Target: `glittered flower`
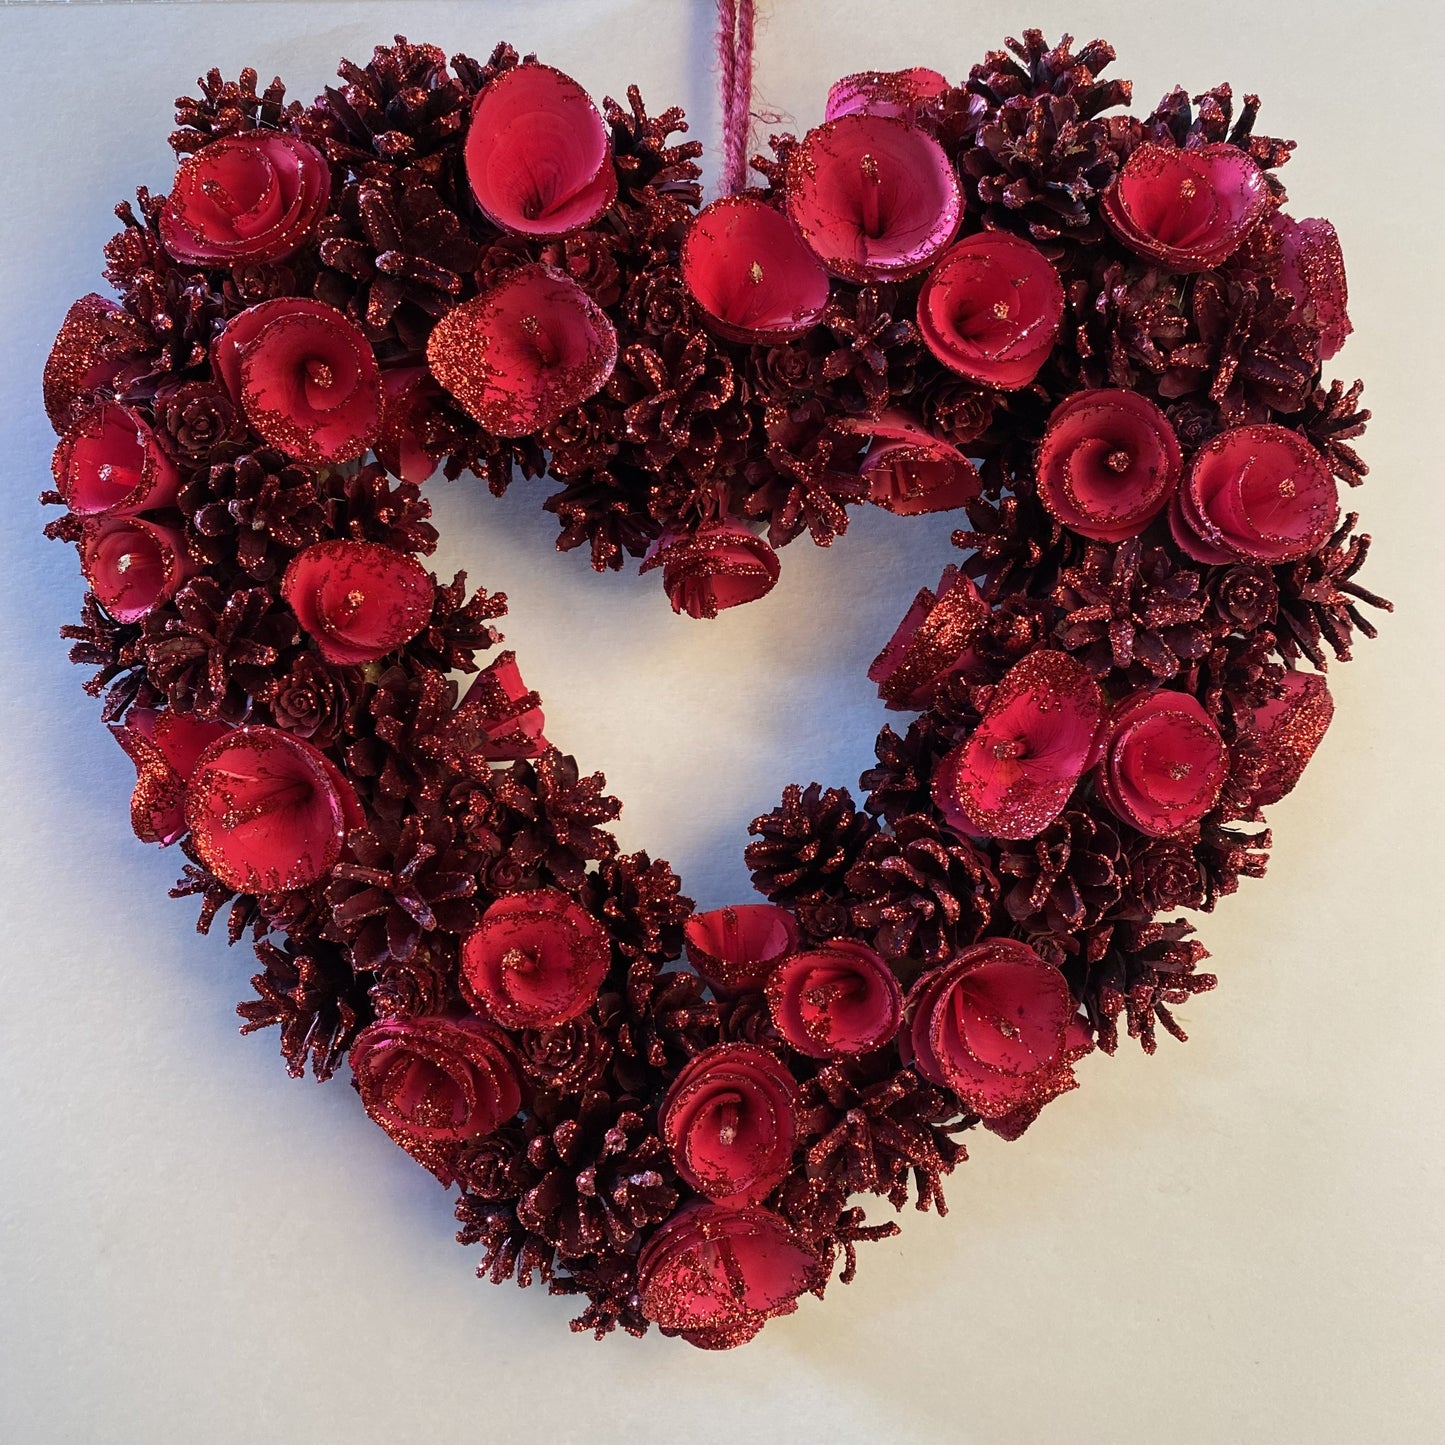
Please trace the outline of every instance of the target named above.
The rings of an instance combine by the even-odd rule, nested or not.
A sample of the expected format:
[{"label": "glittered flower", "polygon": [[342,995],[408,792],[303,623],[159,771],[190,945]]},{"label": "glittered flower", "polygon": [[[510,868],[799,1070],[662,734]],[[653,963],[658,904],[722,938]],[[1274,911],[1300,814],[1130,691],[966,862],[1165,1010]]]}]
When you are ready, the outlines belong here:
[{"label": "glittered flower", "polygon": [[489,907],[476,930],[469,935],[462,948],[463,981],[475,1008],[506,1028],[552,1028],[583,1013],[593,1001],[611,960],[610,941],[603,925],[565,893],[555,889],[541,889],[504,896]]},{"label": "glittered flower", "polygon": [[729,992],[760,990],[776,964],[796,947],[799,933],[793,913],[772,904],[745,904],[692,914],[683,926],[687,957],[693,968],[711,987]]},{"label": "glittered flower", "polygon": [[58,491],[73,514],[86,517],[130,515],[166,507],[175,502],[180,476],[150,426],[135,410],[117,403],[106,403],[89,412],[62,438],[54,453],[52,469]]},{"label": "glittered flower", "polygon": [[759,1204],[788,1175],[797,1129],[795,1081],[775,1053],[754,1045],[736,1043],[718,1045],[694,1057],[675,1078],[659,1110],[659,1130],[681,1179],[700,1194],[722,1203]]},{"label": "glittered flower", "polygon": [[810,328],[820,319],[830,297],[827,272],[787,215],[757,196],[729,196],[709,204],[691,223],[681,251],[681,268],[686,287],[705,314],[713,331],[736,342],[782,342]]},{"label": "glittered flower", "polygon": [[929,350],[949,370],[996,390],[1017,390],[1032,382],[1053,349],[1064,309],[1064,294],[1058,271],[1035,245],[1005,232],[987,231],[970,236],[950,248],[926,278],[918,300],[918,329]]},{"label": "glittered flower", "polygon": [[506,1038],[496,1029],[472,1018],[423,1017],[406,1019],[380,1019],[361,1031],[351,1048],[349,1060],[355,1084],[368,1115],[400,1144],[450,1184],[447,1146],[487,1136],[520,1111],[522,1099],[515,1056]]},{"label": "glittered flower", "polygon": [[318,150],[293,135],[271,130],[259,129],[213,141],[182,161],[159,218],[162,243],[173,258],[188,264],[228,266],[278,261],[296,251],[309,237],[329,201],[331,177],[327,162]]},{"label": "glittered flower", "polygon": [[1064,975],[1023,942],[997,937],[963,950],[952,961],[922,975],[910,989],[905,1008],[908,1022],[904,1042],[918,1073],[931,1082],[952,1089],[967,1109],[989,1120],[1004,1117],[1074,1085],[1065,1044],[1074,1007]]},{"label": "glittered flower", "polygon": [[872,421],[848,421],[841,428],[870,438],[870,443],[859,463],[859,472],[869,483],[868,500],[896,515],[911,516],[960,508],[980,494],[981,484],[976,468],[957,447],[924,429],[901,412],[889,411]]},{"label": "glittered flower", "polygon": [[1280,283],[1294,301],[1293,318],[1319,330],[1321,360],[1328,360],[1336,355],[1353,329],[1348,314],[1348,292],[1344,262],[1337,233],[1329,221],[1315,217],[1297,221],[1278,211],[1271,216],[1271,225],[1282,234]]},{"label": "glittered flower", "polygon": [[442,392],[425,366],[390,367],[382,372],[383,402],[378,434],[374,446],[377,458],[392,475],[420,487],[432,476],[445,454],[445,449],[432,438],[429,427]]},{"label": "glittered flower", "polygon": [[1270,806],[1292,791],[1327,730],[1333,715],[1333,701],[1323,675],[1289,670],[1281,677],[1281,695],[1252,711],[1251,722],[1269,761],[1252,798],[1256,806]]},{"label": "glittered flower", "polygon": [[1138,536],[1174,495],[1182,467],[1181,449],[1172,425],[1158,406],[1136,392],[1120,390],[1077,391],[1054,409],[1041,446],[1037,466],[1039,499],[1061,524],[1084,536],[1114,543]]},{"label": "glittered flower", "polygon": [[186,787],[204,749],[231,730],[225,724],[203,721],[183,714],[133,706],[127,713],[124,724],[113,725],[110,730],[137,770],[137,781],[132,795],[131,818],[134,831],[141,841],[169,846],[186,832],[185,813]]},{"label": "glittered flower", "polygon": [[226,886],[242,893],[274,893],[303,888],[320,880],[340,858],[347,834],[365,822],[354,788],[329,758],[305,741],[272,727],[249,726],[235,729],[207,747],[198,760],[187,789],[186,820],[200,861]]},{"label": "glittered flower", "polygon": [[607,130],[589,96],[573,79],[550,67],[530,62],[501,73],[482,90],[475,103],[465,145],[465,170],[477,203],[485,215],[503,230],[531,237],[553,237],[576,231],[597,221],[616,198],[617,182]]},{"label": "glittered flower", "polygon": [[283,597],[326,661],[336,665],[357,665],[379,660],[412,638],[429,620],[436,586],[424,567],[412,556],[381,544],[347,540],[331,540],[314,544],[296,555],[288,566],[282,582]]},{"label": "glittered flower", "polygon": [[766,994],[772,1018],[780,1034],[799,1052],[819,1059],[867,1052],[887,1044],[897,1033],[901,1014],[901,991],[896,978],[882,957],[871,948],[852,940],[832,940],[813,950],[793,954],[777,965],[767,983]]},{"label": "glittered flower", "polygon": [[787,210],[810,246],[830,272],[854,282],[906,277],[926,268],[955,234],[963,209],[958,177],[939,143],[925,132],[905,122],[878,114],[846,114],[812,130],[789,155],[785,176]]},{"label": "glittered flower", "polygon": [[382,388],[375,356],[367,339],[340,311],[308,298],[286,297],[251,306],[231,319],[214,345],[212,362],[230,394],[242,407],[251,426],[267,442],[292,457],[315,464],[338,463],[360,458],[375,438],[380,421]]},{"label": "glittered flower", "polygon": [[1134,150],[1102,197],[1102,214],[1109,227],[1125,246],[1175,272],[1203,271],[1219,266],[1239,247],[1265,211],[1268,195],[1263,172],[1246,151],[1225,142],[1181,150],[1147,142]]},{"label": "glittered flower", "polygon": [[959,667],[973,641],[988,620],[989,610],[972,582],[954,566],[947,567],[936,590],[922,589],[887,645],[870,666],[867,677],[878,685],[879,695],[889,708],[918,711],[926,707],[939,683]]},{"label": "glittered flower", "polygon": [[183,536],[178,530],[134,517],[118,516],[88,520],[81,542],[81,566],[88,583],[108,613],[120,623],[136,622],[173,595],[194,569],[187,556]]},{"label": "glittered flower", "polygon": [[136,321],[109,299],[93,293],[77,300],[69,309],[43,369],[43,392],[45,411],[57,434],[63,434],[118,385],[146,369],[145,361],[128,353],[145,350],[145,334]]},{"label": "glittered flower", "polygon": [[1215,804],[1230,767],[1228,753],[1218,730],[1194,695],[1162,689],[1133,695],[1117,704],[1111,716],[1096,779],[1100,797],[1115,815],[1139,831],[1159,838],[1193,827]]},{"label": "glittered flower", "polygon": [[540,263],[510,271],[479,295],[453,308],[434,326],[427,344],[427,359],[433,375],[469,414],[496,436],[519,437],[544,429],[602,389],[617,365],[617,334],[604,312],[573,279]]},{"label": "glittered flower", "polygon": [[824,119],[831,122],[844,115],[860,114],[908,120],[915,120],[927,102],[940,96],[949,88],[947,79],[936,71],[923,66],[888,72],[867,71],[843,77],[829,88]]},{"label": "glittered flower", "polygon": [[822,1261],[782,1218],[758,1206],[738,1208],[702,1202],[683,1207],[646,1242],[637,1262],[637,1287],[642,1313],[669,1334],[678,1334],[699,1348],[732,1348],[753,1338],[770,1318],[793,1312],[799,1296],[818,1285],[824,1274]]},{"label": "glittered flower", "polygon": [[1261,562],[1272,565],[1297,560],[1318,551],[1333,531],[1339,511],[1335,480],[1320,453],[1298,433],[1273,423],[1239,426],[1214,436],[1195,453],[1170,512],[1171,529],[1178,546],[1189,556],[1204,563]]},{"label": "glittered flower", "polygon": [[769,542],[738,523],[726,521],[706,524],[693,531],[666,532],[653,547],[640,568],[641,573],[661,567],[664,588],[675,613],[686,612],[690,617],[712,619],[722,610],[756,600],[771,590],[780,575],[780,562]]},{"label": "glittered flower", "polygon": [[527,689],[514,655],[511,650],[502,653],[473,679],[445,731],[445,747],[449,754],[480,756],[490,762],[512,761],[539,756],[548,747],[544,736],[545,720],[538,694]]},{"label": "glittered flower", "polygon": [[970,737],[940,760],[934,776],[933,796],[948,825],[967,835],[1015,839],[1035,837],[1059,815],[1080,778],[1096,760],[1105,714],[1103,697],[1097,684],[1078,660],[1058,651],[1034,651],[1015,664],[995,688],[979,724]]}]

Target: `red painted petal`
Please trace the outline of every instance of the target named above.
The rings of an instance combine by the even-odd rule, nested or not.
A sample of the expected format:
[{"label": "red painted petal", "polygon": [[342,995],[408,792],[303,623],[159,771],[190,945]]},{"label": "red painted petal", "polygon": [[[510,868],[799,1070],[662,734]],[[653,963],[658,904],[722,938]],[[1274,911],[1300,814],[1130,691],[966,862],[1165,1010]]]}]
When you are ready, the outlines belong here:
[{"label": "red painted petal", "polygon": [[282,582],[282,593],[304,630],[314,639],[323,658],[336,665],[358,665],[378,660],[414,637],[429,621],[436,588],[425,568],[412,556],[379,544],[346,540],[332,540],[311,545],[290,562]]},{"label": "red painted petal", "polygon": [[729,992],[760,990],[777,963],[797,946],[797,923],[789,911],[771,904],[743,904],[691,915],[684,925],[684,939],[689,963],[711,987]]},{"label": "red painted petal", "polygon": [[175,593],[194,569],[185,551],[184,538],[180,531],[135,517],[112,517],[88,521],[81,544],[81,565],[86,579],[106,610],[119,622],[134,623]]},{"label": "red painted petal", "polygon": [[831,121],[845,115],[862,114],[909,120],[915,119],[928,101],[939,96],[949,88],[947,79],[937,71],[924,67],[915,67],[891,72],[862,72],[842,78],[829,89],[824,120]]}]

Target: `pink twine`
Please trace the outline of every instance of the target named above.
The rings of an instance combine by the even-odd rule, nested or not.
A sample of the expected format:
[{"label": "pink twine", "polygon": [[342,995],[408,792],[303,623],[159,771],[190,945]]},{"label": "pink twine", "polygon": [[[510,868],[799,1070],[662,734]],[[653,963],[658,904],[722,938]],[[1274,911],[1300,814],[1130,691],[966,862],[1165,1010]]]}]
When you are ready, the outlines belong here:
[{"label": "pink twine", "polygon": [[747,174],[747,153],[751,121],[752,69],[754,37],[754,0],[718,0],[719,23],[717,45],[723,125],[722,191],[734,195],[745,188]]}]

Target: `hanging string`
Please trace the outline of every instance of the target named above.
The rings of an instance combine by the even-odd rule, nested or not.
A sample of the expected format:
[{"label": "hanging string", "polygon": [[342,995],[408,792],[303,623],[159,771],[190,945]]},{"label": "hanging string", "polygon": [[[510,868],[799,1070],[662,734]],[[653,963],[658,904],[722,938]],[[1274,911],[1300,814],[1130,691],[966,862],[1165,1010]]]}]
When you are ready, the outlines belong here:
[{"label": "hanging string", "polygon": [[718,0],[718,32],[717,45],[723,130],[721,190],[726,194],[739,193],[746,184],[749,133],[751,122],[752,70],[754,35],[754,0]]}]

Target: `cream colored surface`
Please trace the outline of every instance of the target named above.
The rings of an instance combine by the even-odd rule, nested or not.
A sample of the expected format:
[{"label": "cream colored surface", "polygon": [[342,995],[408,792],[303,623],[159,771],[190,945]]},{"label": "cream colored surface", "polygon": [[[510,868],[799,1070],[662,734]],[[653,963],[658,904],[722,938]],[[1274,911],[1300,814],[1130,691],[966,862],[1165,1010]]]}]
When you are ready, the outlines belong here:
[{"label": "cream colored surface", "polygon": [[[956,75],[1024,24],[1112,39],[1144,109],[1177,80],[1195,92],[1222,79],[1266,97],[1261,127],[1301,141],[1286,174],[1296,213],[1332,216],[1346,247],[1357,333],[1331,372],[1368,378],[1370,484],[1354,499],[1379,542],[1366,580],[1400,604],[1378,641],[1334,674],[1336,723],[1297,793],[1276,809],[1273,869],[1200,924],[1222,987],[1184,1011],[1194,1041],[1087,1063],[1082,1083],[1016,1145],[984,1137],[949,1187],[950,1217],[905,1216],[900,1239],[865,1249],[857,1284],[805,1305],[740,1354],[709,1356],[666,1341],[570,1337],[566,1302],[474,1282],[441,1191],[366,1121],[344,1079],[321,1088],[284,1077],[272,1035],[239,1039],[231,1005],[248,991],[249,957],[192,933],[193,906],[165,898],[181,860],[136,845],[127,828],[129,765],[105,735],[56,634],[81,597],[73,554],[38,537],[51,443],[37,396],[41,362],[68,301],[95,286],[112,204],[136,184],[167,185],[169,103],[206,66],[280,73],[303,99],[396,30],[476,54],[504,37],[570,71],[599,96],[639,81],[651,106],[684,103],[703,141],[715,137],[709,0],[504,3],[22,5],[0,10],[6,148],[0,246],[6,492],[0,618],[0,1439],[9,1442],[607,1442],[1423,1442],[1442,1438],[1442,1269],[1441,624],[1442,288],[1441,22],[1429,4],[1160,3],[759,0],[758,102],[812,124],[831,79],[850,70],[928,63]],[[863,517],[830,555],[793,545],[774,596],[708,627],[668,615],[654,578],[595,578],[578,556],[556,557],[535,489],[522,485],[501,505],[466,483],[436,494],[445,539],[439,561],[512,596],[509,640],[548,701],[549,732],[625,797],[622,842],[669,856],[704,906],[742,896],[744,827],[791,779],[854,783],[883,715],[861,672],[912,596],[948,559],[947,527]]]}]

